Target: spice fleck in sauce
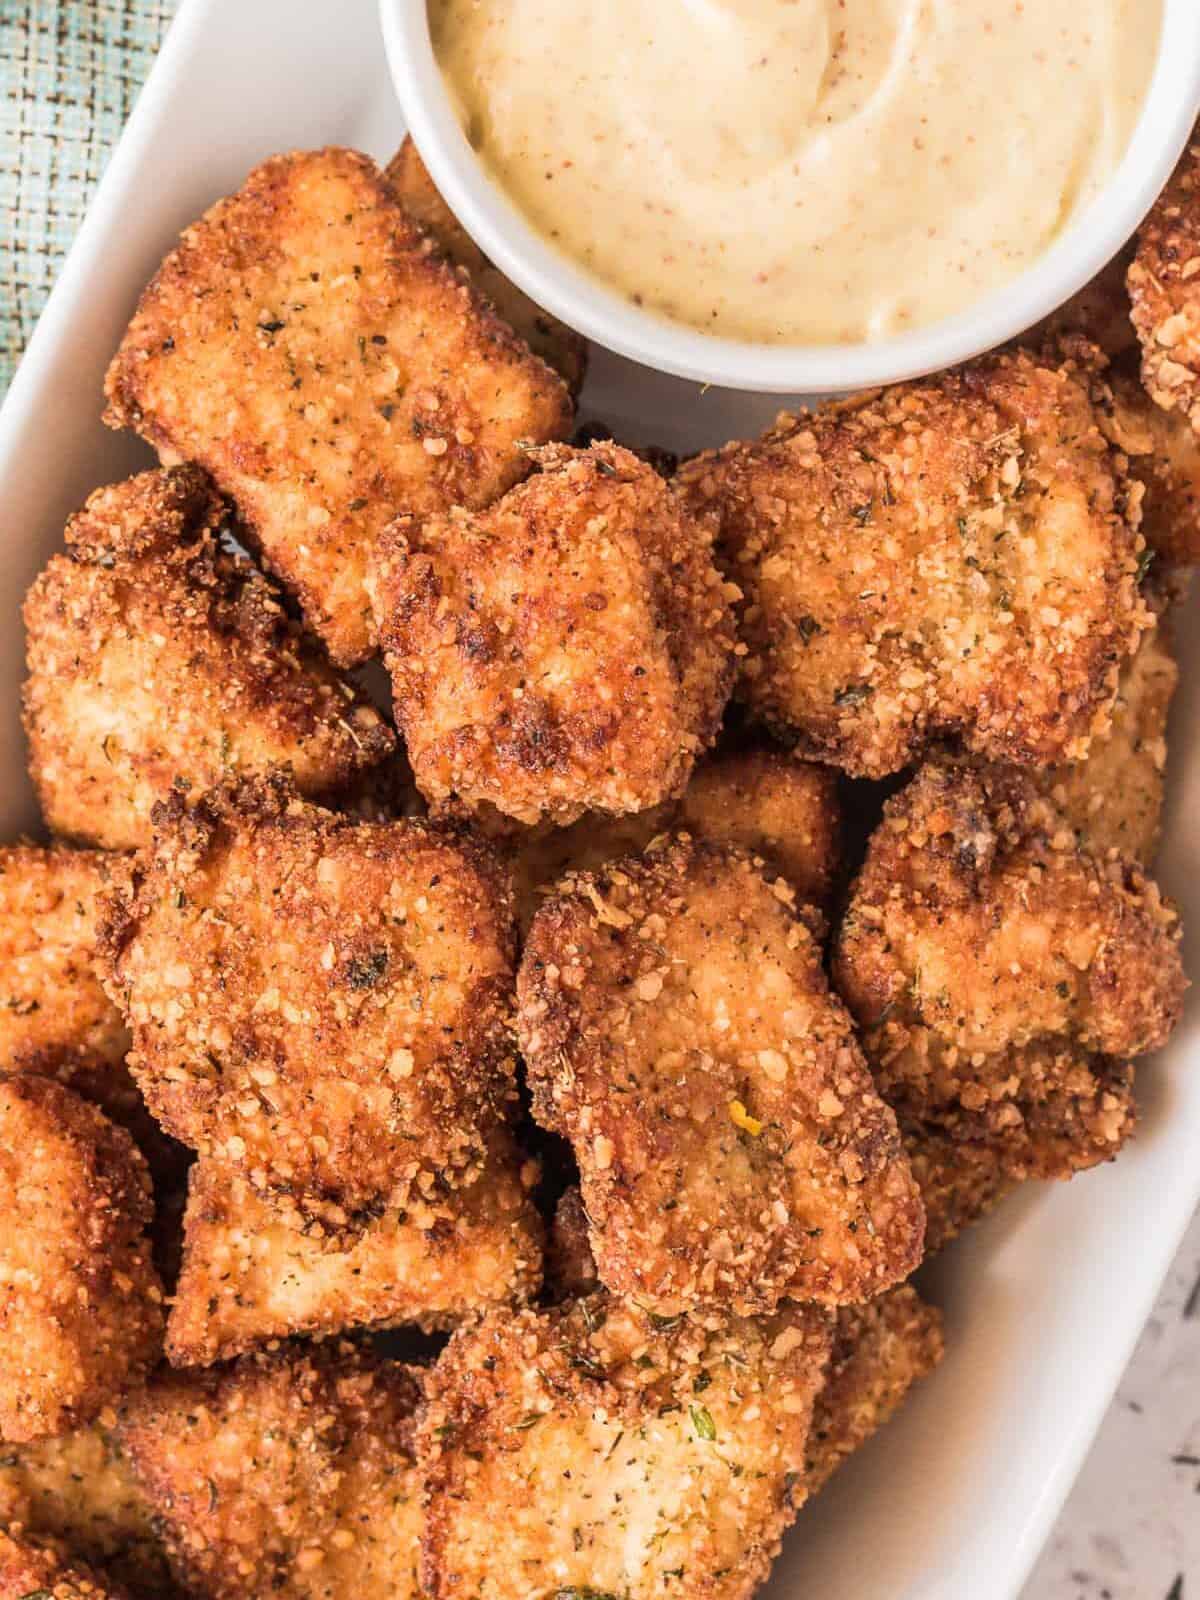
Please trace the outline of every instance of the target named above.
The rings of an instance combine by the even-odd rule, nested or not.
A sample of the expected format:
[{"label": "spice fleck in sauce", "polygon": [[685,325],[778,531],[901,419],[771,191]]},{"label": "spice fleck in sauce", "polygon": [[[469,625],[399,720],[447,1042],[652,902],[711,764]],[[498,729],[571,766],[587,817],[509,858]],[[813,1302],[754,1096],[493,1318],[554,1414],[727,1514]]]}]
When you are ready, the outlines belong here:
[{"label": "spice fleck in sauce", "polygon": [[1112,176],[1129,141],[1151,78],[1163,0],[479,0],[428,0],[435,51],[480,159],[542,234],[640,305],[721,336],[777,343],[869,341],[915,328],[965,308],[1040,257]]}]

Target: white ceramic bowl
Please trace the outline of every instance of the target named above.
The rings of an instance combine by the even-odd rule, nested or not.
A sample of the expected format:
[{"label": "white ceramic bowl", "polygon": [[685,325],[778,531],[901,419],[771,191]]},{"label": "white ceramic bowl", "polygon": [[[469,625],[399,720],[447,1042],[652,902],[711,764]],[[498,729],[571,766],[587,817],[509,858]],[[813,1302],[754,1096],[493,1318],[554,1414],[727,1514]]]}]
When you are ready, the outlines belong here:
[{"label": "white ceramic bowl", "polygon": [[1200,110],[1200,4],[1195,0],[1166,0],[1160,52],[1145,109],[1123,162],[1106,189],[1053,248],[1031,268],[966,311],[922,329],[876,343],[811,346],[773,346],[724,339],[701,333],[639,308],[545,242],[487,174],[462,131],[432,51],[425,0],[379,0],[389,64],[409,128],[440,191],[482,249],[533,300],[594,341],[646,366],[687,378],[743,390],[811,394],[866,388],[945,368],[1016,336],[1063,303],[1112,259],[1146,214],[1170,173]]}]

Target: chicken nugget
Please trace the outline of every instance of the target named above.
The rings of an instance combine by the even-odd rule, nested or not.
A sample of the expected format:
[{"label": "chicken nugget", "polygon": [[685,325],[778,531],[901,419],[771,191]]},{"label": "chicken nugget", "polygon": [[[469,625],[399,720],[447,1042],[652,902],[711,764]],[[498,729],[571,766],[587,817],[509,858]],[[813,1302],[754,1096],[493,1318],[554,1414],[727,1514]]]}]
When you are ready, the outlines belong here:
[{"label": "chicken nugget", "polygon": [[497,269],[482,252],[440,194],[410,135],[403,142],[383,173],[407,211],[427,230],[428,234],[453,265],[467,273],[475,288],[529,347],[532,352],[559,373],[573,396],[578,396],[587,367],[587,343],[581,335],[538,306]]},{"label": "chicken nugget", "polygon": [[235,1600],[270,1594],[284,1600],[398,1600],[419,1596],[415,1567],[421,1518],[413,1449],[413,1413],[420,1396],[420,1373],[340,1346],[311,1351],[290,1348],[207,1371],[158,1375],[124,1410],[118,1434],[157,1517],[178,1580],[196,1600]]},{"label": "chicken nugget", "polygon": [[925,1257],[942,1249],[967,1227],[988,1214],[1015,1189],[1018,1180],[1011,1175],[999,1148],[1004,1138],[971,1142],[953,1138],[949,1133],[924,1123],[901,1121],[902,1136],[913,1174],[920,1190],[926,1214]]},{"label": "chicken nugget", "polygon": [[536,1163],[521,1160],[509,1136],[498,1131],[481,1176],[468,1187],[413,1198],[404,1210],[387,1209],[357,1230],[328,1236],[319,1225],[270,1203],[240,1175],[201,1160],[193,1171],[186,1214],[183,1263],[168,1322],[167,1355],[176,1366],[207,1365],[292,1334],[323,1336],[356,1328],[386,1328],[415,1323],[428,1330],[448,1328],[488,1306],[529,1299],[541,1285],[541,1224],[531,1193],[539,1175]]},{"label": "chicken nugget", "polygon": [[589,813],[567,828],[537,833],[521,842],[514,861],[519,921],[526,929],[538,906],[565,872],[594,870],[621,856],[640,853],[660,834],[679,828],[716,843],[736,844],[762,859],[767,872],[784,876],[802,902],[824,909],[828,906],[840,857],[840,810],[834,773],[778,750],[752,748],[714,753],[700,762],[680,800],[621,818]]},{"label": "chicken nugget", "polygon": [[836,938],[833,975],[856,1020],[880,1091],[905,1119],[933,1123],[963,1138],[993,1140],[1010,1176],[1062,1177],[1114,1155],[1134,1123],[1130,1058],[1162,1046],[1178,1019],[1186,986],[1180,959],[1178,914],[1136,867],[1120,856],[1102,862],[1078,846],[1074,831],[1031,779],[1015,769],[947,762],[928,765],[886,805]]},{"label": "chicken nugget", "polygon": [[178,780],[202,790],[238,773],[259,773],[287,763],[301,792],[314,795],[344,792],[395,750],[395,736],[361,694],[331,670],[324,654],[286,615],[277,596],[248,560],[223,549],[215,535],[224,511],[201,470],[188,466],[146,473],[96,492],[66,526],[67,555],[54,556],[25,600],[29,676],[23,694],[33,776],[47,823],[59,834],[118,850],[149,842],[151,808]]},{"label": "chicken nugget", "polygon": [[892,1113],[875,1092],[845,1010],[827,988],[818,945],[781,882],[770,886],[746,853],[680,838],[596,873],[568,877],[534,919],[518,977],[518,1030],[528,1066],[535,1118],[574,1145],[598,1274],[606,1286],[668,1315],[690,1306],[720,1305],[744,1315],[769,1311],[786,1297],[836,1304],[867,1299],[908,1275],[921,1260],[924,1215]]},{"label": "chicken nugget", "polygon": [[1155,402],[1166,411],[1177,411],[1200,433],[1200,245],[1200,137],[1194,135],[1169,182],[1139,230],[1136,254],[1127,274],[1133,322],[1141,344],[1143,383]]},{"label": "chicken nugget", "polygon": [[1148,865],[1154,858],[1161,826],[1167,754],[1166,729],[1171,701],[1180,676],[1171,645],[1169,625],[1165,620],[1143,636],[1137,652],[1122,668],[1110,731],[1093,741],[1088,758],[1081,763],[1051,768],[1034,775],[1038,786],[1052,799],[1076,831],[1082,845],[1099,858],[1117,854]]},{"label": "chicken nugget", "polygon": [[589,1236],[589,1223],[578,1185],[572,1185],[559,1197],[547,1240],[546,1259],[546,1281],[550,1297],[555,1301],[574,1299],[591,1293],[600,1287]]},{"label": "chicken nugget", "polygon": [[743,1600],[766,1578],[783,1534],[805,1496],[804,1457],[814,1396],[824,1381],[831,1334],[828,1316],[813,1307],[789,1306],[765,1321],[663,1321],[602,1292],[568,1307],[496,1315],[455,1334],[428,1378],[429,1399],[417,1440],[428,1510],[422,1545],[422,1579],[429,1600],[508,1600],[512,1596],[620,1596],[624,1599]]},{"label": "chicken nugget", "polygon": [[371,653],[375,637],[363,583],[368,558],[384,526],[400,512],[427,517],[453,505],[484,506],[525,474],[524,445],[566,436],[573,411],[565,386],[435,251],[370,159],[351,150],[330,148],[275,156],[253,170],[240,189],[187,229],[146,290],[106,379],[108,425],[133,427],[157,449],[164,464],[196,460],[235,502],[245,531],[293,593],[338,665],[351,665]]},{"label": "chicken nugget", "polygon": [[816,1494],[844,1461],[892,1418],[914,1384],[933,1372],[945,1352],[940,1311],[924,1302],[910,1285],[900,1285],[864,1306],[839,1308],[836,1318],[828,1379],[815,1400],[807,1453],[806,1476],[809,1495]]},{"label": "chicken nugget", "polygon": [[164,1549],[154,1527],[153,1511],[110,1431],[95,1423],[84,1429],[8,1449],[0,1458],[0,1527],[42,1540],[106,1573],[143,1600],[160,1600],[178,1593],[171,1579]]},{"label": "chicken nugget", "polygon": [[92,1570],[82,1563],[69,1561],[57,1550],[25,1535],[21,1530],[0,1532],[0,1600],[130,1600],[128,1592],[116,1582]]},{"label": "chicken nugget", "polygon": [[512,990],[513,935],[509,887],[485,847],[416,820],[369,824],[310,806],[278,778],[236,786],[189,803],[177,793],[157,809],[155,840],[126,894],[115,900],[101,940],[111,988],[130,1020],[134,1040],[129,1062],[152,1110],[168,1130],[200,1153],[244,1174],[259,1190],[280,1192],[333,1227],[406,1203],[413,1185],[468,1183],[478,1173],[492,1126],[514,1095],[514,1056],[507,1022]]},{"label": "chicken nugget", "polygon": [[83,1425],[144,1374],[161,1350],[163,1327],[162,1293],[145,1235],[151,1216],[150,1177],[144,1161],[129,1135],[76,1095],[46,1078],[2,1076],[0,1083],[0,1282],[6,1287],[0,1301],[0,1439],[20,1443]]},{"label": "chicken nugget", "polygon": [[639,812],[683,791],[696,759],[715,739],[731,683],[734,639],[727,589],[712,562],[709,540],[656,472],[616,445],[598,445],[582,452],[560,446],[533,452],[541,470],[485,513],[456,509],[441,519],[401,519],[391,528],[370,581],[396,711],[418,787],[435,806],[456,797],[471,809],[487,804],[523,822],[571,822],[589,808],[612,813]]},{"label": "chicken nugget", "polygon": [[807,754],[864,777],[882,777],[915,761],[934,738],[952,737],[987,757],[1034,765],[1081,758],[1108,720],[1120,665],[1150,620],[1136,584],[1143,542],[1137,531],[1138,494],[1131,491],[1124,460],[1100,429],[1088,389],[1093,373],[1076,359],[1054,363],[1008,351],[920,383],[900,386],[781,421],[757,444],[734,444],[684,464],[677,479],[687,504],[715,530],[719,558],[745,595],[739,623],[747,653],[738,690],[750,710]]}]

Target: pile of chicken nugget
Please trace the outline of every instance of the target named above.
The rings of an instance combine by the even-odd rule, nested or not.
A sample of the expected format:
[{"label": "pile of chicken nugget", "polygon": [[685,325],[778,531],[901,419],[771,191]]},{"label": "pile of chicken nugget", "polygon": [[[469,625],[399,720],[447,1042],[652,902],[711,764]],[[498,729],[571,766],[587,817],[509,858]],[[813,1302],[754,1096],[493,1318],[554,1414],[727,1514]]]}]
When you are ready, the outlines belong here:
[{"label": "pile of chicken nugget", "polygon": [[1027,340],[948,374],[781,417],[766,435],[681,462],[576,423],[586,349],[477,254],[407,144],[388,170],[340,148],[271,158],[184,234],[146,290],[108,373],[106,421],[142,435],[163,465],[93,493],[26,598],[29,765],[51,842],[0,851],[0,1596],[492,1600],[742,1600],[765,1579],[792,1519],[941,1357],[941,1319],[907,1281],[925,1258],[1027,1181],[1068,1178],[1116,1156],[1136,1130],[1135,1061],[1169,1038],[1184,994],[1178,915],[1152,879],[1175,669],[1171,617],[1200,551],[1200,149],[1192,149],[1126,258]]}]

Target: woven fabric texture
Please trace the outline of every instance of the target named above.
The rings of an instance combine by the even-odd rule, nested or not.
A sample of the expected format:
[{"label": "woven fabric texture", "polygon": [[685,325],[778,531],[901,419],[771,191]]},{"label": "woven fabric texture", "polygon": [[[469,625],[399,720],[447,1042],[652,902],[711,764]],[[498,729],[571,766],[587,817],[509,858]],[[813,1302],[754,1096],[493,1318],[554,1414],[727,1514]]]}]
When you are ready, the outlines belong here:
[{"label": "woven fabric texture", "polygon": [[175,0],[0,0],[0,287],[0,395],[6,389],[96,185],[152,63],[175,6]]}]

